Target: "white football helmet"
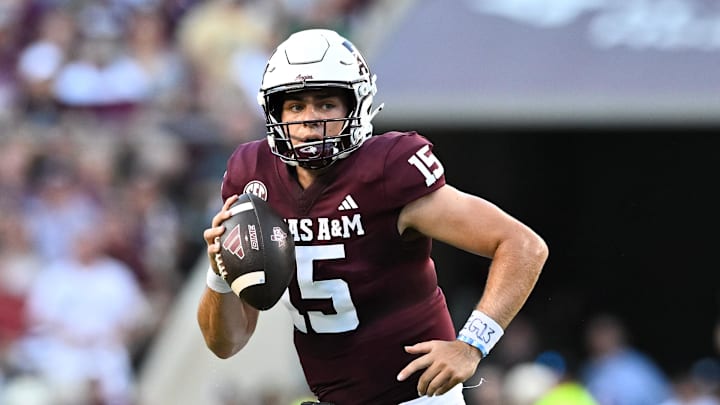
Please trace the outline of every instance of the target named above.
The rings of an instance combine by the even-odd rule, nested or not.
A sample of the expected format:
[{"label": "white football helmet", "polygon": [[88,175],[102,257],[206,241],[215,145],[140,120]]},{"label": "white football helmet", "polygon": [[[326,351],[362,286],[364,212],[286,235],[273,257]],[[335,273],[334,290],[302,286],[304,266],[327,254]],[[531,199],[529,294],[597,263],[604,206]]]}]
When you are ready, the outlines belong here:
[{"label": "white football helmet", "polygon": [[[352,43],[334,31],[323,29],[311,29],[295,33],[277,47],[267,63],[258,97],[258,102],[265,112],[268,141],[272,152],[289,165],[297,165],[310,169],[317,169],[325,167],[337,160],[345,157],[358,148],[373,134],[372,119],[382,109],[382,105],[372,112],[373,97],[376,93],[376,76],[371,74],[369,68],[364,59]],[[346,89],[350,103],[348,117],[339,119],[345,123],[339,136],[324,136],[322,140],[304,144],[297,148],[293,147],[287,130],[289,122],[281,122],[281,111],[284,93],[328,87]],[[336,120],[318,120],[326,128],[327,122]]]}]

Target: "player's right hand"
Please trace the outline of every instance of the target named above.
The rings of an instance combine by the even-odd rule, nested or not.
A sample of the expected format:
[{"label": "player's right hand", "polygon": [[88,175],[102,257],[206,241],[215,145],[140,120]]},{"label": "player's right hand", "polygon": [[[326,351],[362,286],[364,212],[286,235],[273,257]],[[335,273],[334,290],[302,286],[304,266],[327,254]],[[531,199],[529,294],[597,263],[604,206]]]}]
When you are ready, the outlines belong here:
[{"label": "player's right hand", "polygon": [[226,200],[221,209],[212,219],[211,227],[205,229],[203,235],[207,245],[207,253],[212,267],[215,272],[218,273],[218,269],[215,259],[216,254],[220,253],[220,247],[219,238],[225,231],[225,227],[221,224],[231,216],[229,209],[230,207],[239,197],[238,195],[233,195]]},{"label": "player's right hand", "polygon": [[459,340],[450,341],[432,340],[405,347],[407,353],[419,355],[416,359],[409,363],[398,375],[397,380],[403,381],[416,372],[422,372],[418,382],[417,391],[420,396],[429,396],[442,395],[458,384],[464,382],[474,374],[481,358],[479,350]]}]

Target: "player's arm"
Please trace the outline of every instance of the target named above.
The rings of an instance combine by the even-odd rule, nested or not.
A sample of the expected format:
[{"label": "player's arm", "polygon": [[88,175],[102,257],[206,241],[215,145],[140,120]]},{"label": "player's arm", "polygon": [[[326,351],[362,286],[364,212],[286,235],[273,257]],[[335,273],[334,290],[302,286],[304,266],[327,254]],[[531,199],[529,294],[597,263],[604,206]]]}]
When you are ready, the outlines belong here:
[{"label": "player's arm", "polygon": [[[409,229],[413,229],[427,236],[464,250],[492,259],[485,290],[476,308],[497,322],[502,328],[506,328],[524,304],[535,285],[548,254],[548,249],[544,241],[531,229],[486,200],[460,191],[446,184],[437,190],[409,204],[402,210],[398,223],[398,231],[402,233]],[[410,353],[423,354],[402,370],[397,378],[403,380],[415,372],[424,369],[418,385],[418,393],[430,395],[444,393],[458,383],[464,381],[474,373],[481,356],[480,351],[466,343],[457,340],[453,342],[421,342],[405,349]]]},{"label": "player's arm", "polygon": [[[256,328],[259,311],[243,301],[232,292],[220,293],[209,288],[205,287],[198,306],[197,317],[200,328],[207,346],[216,355],[221,358],[227,358],[235,354],[245,346]],[[225,230],[221,223],[230,217],[229,208],[238,196],[228,198],[220,212],[214,216],[211,227],[204,231],[204,238],[207,244],[207,251],[212,268],[217,274],[217,265],[214,259],[220,248],[218,240]]]},{"label": "player's arm", "polygon": [[477,308],[489,316],[505,329],[524,304],[535,285],[548,254],[548,249],[545,243],[534,231],[493,204],[481,198],[462,192],[451,186],[446,185],[441,188],[407,205],[401,213],[398,225],[399,233],[411,228],[427,236],[466,251],[492,259],[485,289]]}]

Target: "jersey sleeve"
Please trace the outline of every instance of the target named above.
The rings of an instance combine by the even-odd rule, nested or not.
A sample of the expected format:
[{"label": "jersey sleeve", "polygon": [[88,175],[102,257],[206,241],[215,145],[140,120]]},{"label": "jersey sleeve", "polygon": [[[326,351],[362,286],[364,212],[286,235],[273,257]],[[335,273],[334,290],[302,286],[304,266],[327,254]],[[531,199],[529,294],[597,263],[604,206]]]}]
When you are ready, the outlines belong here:
[{"label": "jersey sleeve", "polygon": [[385,187],[385,195],[394,206],[403,206],[442,187],[445,183],[444,167],[440,161],[433,153],[433,145],[428,139],[414,132],[410,132],[396,137],[396,141],[390,148],[386,156],[384,169]]},{"label": "jersey sleeve", "polygon": [[239,195],[243,193],[247,178],[251,174],[257,172],[257,150],[259,146],[256,141],[251,143],[241,144],[235,149],[233,153],[227,161],[226,170],[223,176],[221,190],[222,201],[226,201],[231,196],[236,194]]},{"label": "jersey sleeve", "polygon": [[223,175],[221,187],[221,195],[223,203],[226,199],[235,194],[238,194],[236,185],[232,182],[232,178],[228,174],[227,168]]}]

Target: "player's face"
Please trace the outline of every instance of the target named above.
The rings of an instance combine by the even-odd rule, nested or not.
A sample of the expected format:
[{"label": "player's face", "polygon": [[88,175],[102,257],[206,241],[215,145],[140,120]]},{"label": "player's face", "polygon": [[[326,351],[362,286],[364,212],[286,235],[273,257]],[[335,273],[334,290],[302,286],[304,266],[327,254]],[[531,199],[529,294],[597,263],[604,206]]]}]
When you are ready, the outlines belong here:
[{"label": "player's face", "polygon": [[347,117],[348,107],[341,90],[333,89],[320,89],[294,93],[287,96],[283,103],[281,118],[283,122],[311,121],[297,124],[289,125],[288,129],[293,145],[297,145],[308,142],[321,140],[325,136],[338,136],[345,125],[344,121],[336,121],[324,122],[318,120],[339,119]]}]

